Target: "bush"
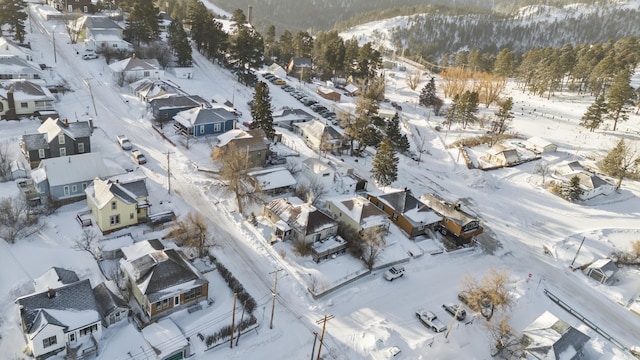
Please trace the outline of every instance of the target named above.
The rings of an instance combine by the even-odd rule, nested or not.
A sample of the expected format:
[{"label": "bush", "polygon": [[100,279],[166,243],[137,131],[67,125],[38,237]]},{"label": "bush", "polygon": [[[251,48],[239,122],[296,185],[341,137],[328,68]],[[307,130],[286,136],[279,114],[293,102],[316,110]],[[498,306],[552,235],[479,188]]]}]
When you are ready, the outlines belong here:
[{"label": "bush", "polygon": [[305,241],[301,240],[293,240],[292,243],[293,243],[293,247],[295,251],[298,256],[306,256],[311,254],[312,252],[312,243],[306,243]]},{"label": "bush", "polygon": [[209,257],[211,262],[215,265],[218,270],[219,274],[223,277],[228,286],[233,292],[237,294],[237,298],[246,310],[251,316],[257,305],[255,301],[249,293],[245,290],[243,286],[233,275],[226,267],[219,262],[217,260],[214,256],[210,255]]}]

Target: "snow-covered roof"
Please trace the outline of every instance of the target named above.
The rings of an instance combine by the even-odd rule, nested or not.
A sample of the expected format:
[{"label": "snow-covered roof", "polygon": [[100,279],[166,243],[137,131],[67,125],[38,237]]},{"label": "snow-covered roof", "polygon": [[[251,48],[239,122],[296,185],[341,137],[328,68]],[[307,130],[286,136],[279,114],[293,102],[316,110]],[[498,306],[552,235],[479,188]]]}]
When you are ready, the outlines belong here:
[{"label": "snow-covered roof", "polygon": [[75,21],[71,23],[70,28],[75,31],[79,31],[84,28],[94,29],[110,29],[123,30],[116,22],[105,16],[82,16]]},{"label": "snow-covered roof", "polygon": [[266,207],[288,225],[306,235],[313,234],[332,227],[337,227],[338,223],[326,214],[319,210],[309,203],[305,203],[300,199],[295,196],[290,198],[282,198],[271,201]]},{"label": "snow-covered roof", "polygon": [[597,260],[590,265],[589,265],[587,269],[598,269],[609,278],[611,277],[619,270],[618,267],[612,259],[607,259],[605,258]]},{"label": "snow-covered roof", "polygon": [[434,194],[425,194],[420,197],[421,201],[438,214],[451,220],[462,226],[474,221],[478,221],[478,219],[470,214],[467,213],[460,208],[460,204],[456,203],[452,203],[445,200]]},{"label": "snow-covered roof", "polygon": [[52,267],[52,268],[39,277],[34,280],[35,292],[41,292],[46,291],[49,289],[53,289],[79,281],[77,274],[73,271],[58,267]]},{"label": "snow-covered roof", "polygon": [[549,146],[554,146],[554,144],[547,140],[540,137],[532,137],[526,140],[526,142],[534,146],[542,148],[545,148]]},{"label": "snow-covered roof", "polygon": [[381,225],[386,225],[388,222],[388,215],[382,210],[365,198],[358,196],[343,196],[330,199],[326,202],[331,202],[336,208],[359,224],[364,228],[368,228]]},{"label": "snow-covered roof", "polygon": [[168,356],[173,354],[189,345],[188,341],[180,329],[172,319],[166,318],[154,323],[153,323],[142,329],[142,335],[152,348],[155,349],[158,359],[163,359]]},{"label": "snow-covered roof", "polygon": [[297,122],[303,122],[313,120],[315,117],[302,109],[293,109],[289,107],[284,107],[280,109],[273,112],[272,115],[274,122],[284,122],[288,121]]},{"label": "snow-covered roof", "polygon": [[94,40],[98,44],[104,42],[108,43],[119,42],[125,43],[126,41],[123,40],[119,30],[115,29],[93,29],[88,31],[88,34],[90,34],[90,38]]},{"label": "snow-covered roof", "polygon": [[9,80],[0,82],[0,97],[7,99],[7,91],[12,90],[15,101],[54,101],[55,99],[49,90],[49,89],[43,86],[27,80]]},{"label": "snow-covered roof", "polygon": [[320,174],[329,171],[334,172],[333,168],[326,163],[321,160],[314,157],[312,158],[308,158],[303,161],[302,162],[303,166],[311,171],[315,174]]},{"label": "snow-covered roof", "polygon": [[290,187],[296,185],[297,181],[296,180],[287,169],[278,167],[269,169],[254,171],[247,174],[251,175],[255,179],[259,186],[261,190],[266,191],[282,188]]},{"label": "snow-covered roof", "polygon": [[358,87],[353,84],[349,84],[345,86],[345,91],[346,91],[350,93],[354,93],[358,91],[359,89]]},{"label": "snow-covered roof", "polygon": [[[86,181],[89,182],[96,178],[106,178],[117,174],[124,173],[124,170],[111,168],[106,166],[100,153],[86,153],[81,154],[54,158],[44,159],[40,162],[38,169],[42,169],[51,187],[82,182]],[[32,176],[37,183],[36,178]]]},{"label": "snow-covered roof", "polygon": [[96,286],[93,290],[94,296],[96,300],[97,307],[100,314],[103,318],[107,318],[109,314],[118,308],[126,308],[127,306],[126,302],[118,296],[109,288],[104,281]]},{"label": "snow-covered roof", "polygon": [[87,137],[91,136],[92,132],[91,124],[87,121],[81,121],[70,122],[66,119],[63,120],[50,118],[46,119],[38,129],[39,133],[46,135],[46,139],[47,143],[51,143],[54,140],[62,133],[73,139],[76,139],[82,137]]},{"label": "snow-covered roof", "polygon": [[203,106],[198,107],[182,111],[174,116],[174,120],[179,123],[188,128],[198,125],[201,125],[225,122],[229,120],[234,120],[238,117],[233,113],[222,107],[211,108],[207,108]]},{"label": "snow-covered roof", "polygon": [[308,134],[313,135],[319,138],[326,135],[328,140],[331,141],[341,140],[343,137],[333,126],[318,120],[314,120],[310,121],[292,124],[299,128],[304,134]]},{"label": "snow-covered roof", "polygon": [[545,312],[526,328],[522,331],[526,339],[525,350],[539,359],[559,360],[566,359],[573,359],[576,354],[584,347],[584,345],[590,338],[546,310]]},{"label": "snow-covered roof", "polygon": [[138,176],[133,178],[129,178],[126,173],[122,175],[103,180],[95,178],[92,185],[86,189],[87,196],[91,197],[95,202],[98,209],[104,208],[114,197],[128,204],[133,204],[138,203],[138,199],[145,199],[148,195],[145,178]]},{"label": "snow-covered roof", "polygon": [[21,46],[14,42],[15,41],[10,40],[3,36],[0,36],[0,55],[13,55],[24,56],[29,59],[31,59],[32,55],[31,49]]},{"label": "snow-covered roof", "polygon": [[124,72],[136,71],[151,70],[161,70],[161,67],[156,59],[141,59],[132,57],[119,61],[113,63],[109,66],[111,70],[117,73]]},{"label": "snow-covered roof", "polygon": [[0,74],[16,74],[20,75],[27,74],[40,74],[42,73],[40,69],[36,68],[36,66],[30,62],[16,55],[0,55]]},{"label": "snow-covered roof", "polygon": [[134,241],[130,234],[127,234],[112,238],[105,238],[100,241],[100,247],[102,251],[114,251],[133,244]]}]

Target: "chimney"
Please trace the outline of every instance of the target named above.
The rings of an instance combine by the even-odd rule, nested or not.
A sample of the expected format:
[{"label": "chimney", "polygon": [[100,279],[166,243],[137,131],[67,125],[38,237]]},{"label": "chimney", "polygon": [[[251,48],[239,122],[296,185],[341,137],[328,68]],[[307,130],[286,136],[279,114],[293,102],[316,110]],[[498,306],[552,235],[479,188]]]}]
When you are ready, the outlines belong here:
[{"label": "chimney", "polygon": [[94,128],[93,118],[92,120],[92,118],[88,118],[90,119],[88,120],[91,132],[92,135]]},{"label": "chimney", "polygon": [[8,109],[5,115],[6,119],[9,120],[17,120],[16,108],[15,104],[14,93],[13,89],[9,89],[6,94],[7,94]]},{"label": "chimney", "polygon": [[56,296],[56,292],[55,289],[53,289],[49,288],[47,293],[47,297],[50,298],[50,299],[55,297]]},{"label": "chimney", "polygon": [[454,209],[456,210],[460,210],[461,206],[461,203],[460,202],[456,202],[454,205]]},{"label": "chimney", "polygon": [[63,125],[66,127],[70,126],[69,125],[68,119],[66,117],[63,121]]},{"label": "chimney", "polygon": [[250,25],[252,21],[252,6],[250,5],[249,4],[248,9],[247,21]]}]

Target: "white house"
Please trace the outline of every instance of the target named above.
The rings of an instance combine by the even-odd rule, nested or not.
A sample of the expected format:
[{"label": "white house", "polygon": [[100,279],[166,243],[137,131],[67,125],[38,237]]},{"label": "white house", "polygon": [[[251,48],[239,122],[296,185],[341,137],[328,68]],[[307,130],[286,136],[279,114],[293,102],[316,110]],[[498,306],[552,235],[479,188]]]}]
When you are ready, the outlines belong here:
[{"label": "white house", "polygon": [[301,123],[296,123],[292,125],[298,128],[298,132],[309,147],[315,150],[331,151],[341,149],[343,142],[343,136],[332,126],[318,120],[312,120],[312,121]]},{"label": "white house", "polygon": [[545,139],[538,137],[531,137],[525,143],[526,148],[538,153],[542,153],[555,152],[558,146]]},{"label": "white house", "polygon": [[386,231],[390,225],[390,221],[387,214],[364,197],[348,195],[329,199],[326,202],[327,209],[330,215],[339,222],[342,222],[359,232],[362,231],[382,229]]},{"label": "white house", "polygon": [[314,206],[294,196],[294,197],[276,199],[265,205],[264,214],[275,225],[275,237],[284,240],[293,240],[308,244],[323,240],[331,236],[337,235],[338,227],[338,222]]},{"label": "white house", "polygon": [[302,162],[302,176],[310,183],[315,183],[320,185],[326,190],[330,190],[334,184],[335,170],[328,164],[319,159],[315,158],[308,158]]},{"label": "white house", "polygon": [[164,79],[164,72],[156,59],[140,59],[132,57],[111,64],[109,67],[114,73],[115,77],[124,77],[125,81],[132,82],[145,78],[154,79]]},{"label": "white house", "polygon": [[41,112],[55,110],[54,105],[55,98],[50,91],[46,87],[27,80],[7,80],[0,83],[0,117],[5,119],[14,120],[24,117],[36,115]]},{"label": "white house", "polygon": [[507,147],[497,144],[490,148],[481,159],[493,165],[500,166],[509,166],[517,164],[521,160],[519,154],[515,148]]},{"label": "white house", "polygon": [[19,298],[16,301],[19,311],[20,318],[28,349],[35,358],[42,358],[63,351],[67,346],[76,349],[78,355],[87,355],[96,351],[102,334],[102,323],[90,282],[87,279]]},{"label": "white house", "polygon": [[0,79],[17,79],[37,81],[42,82],[43,75],[41,69],[39,68],[33,63],[21,57],[13,55],[0,55]]},{"label": "white house", "polygon": [[120,29],[96,29],[88,28],[86,31],[86,37],[84,41],[86,49],[94,49],[96,50],[108,48],[112,50],[130,50],[134,47],[122,38]]},{"label": "white house", "polygon": [[271,168],[253,171],[248,173],[248,175],[252,176],[256,183],[264,193],[271,194],[283,193],[293,189],[297,183],[296,179],[291,174],[288,170],[282,167],[274,167]]},{"label": "white house", "polygon": [[2,36],[0,39],[0,56],[15,56],[27,61],[33,61],[32,50],[21,46],[14,42]]},{"label": "white house", "polygon": [[561,180],[566,183],[569,183],[573,177],[577,177],[582,191],[580,198],[582,200],[588,200],[600,195],[604,195],[606,196],[612,194],[616,189],[615,185],[612,184],[595,174],[588,171],[577,161],[573,161],[559,165],[555,170],[554,174],[561,177]]}]

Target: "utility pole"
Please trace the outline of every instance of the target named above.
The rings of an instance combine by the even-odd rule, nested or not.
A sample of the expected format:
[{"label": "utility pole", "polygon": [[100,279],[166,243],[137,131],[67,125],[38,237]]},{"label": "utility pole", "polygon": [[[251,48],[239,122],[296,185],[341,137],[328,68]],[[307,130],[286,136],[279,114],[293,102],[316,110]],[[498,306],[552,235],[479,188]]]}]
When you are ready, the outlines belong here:
[{"label": "utility pole", "polygon": [[453,316],[452,320],[449,325],[447,331],[445,335],[445,339],[447,339],[450,332],[453,326],[453,325],[457,319],[459,313],[462,307],[462,303],[460,303],[456,310],[455,314]]},{"label": "utility pole", "polygon": [[171,184],[170,180],[171,178],[170,159],[170,154],[174,153],[167,150],[166,154],[167,156],[167,166],[168,186],[168,194],[171,195]]},{"label": "utility pole", "polygon": [[233,346],[234,335],[235,327],[234,329],[235,323],[235,317],[236,303],[237,293],[234,292],[233,308],[232,317],[231,332],[230,347],[232,350]]},{"label": "utility pole", "polygon": [[576,255],[575,255],[573,260],[570,266],[571,267],[572,267],[575,261],[576,260],[580,250],[581,250],[581,248],[584,242],[586,237],[583,237],[582,241],[578,249],[577,250]]},{"label": "utility pole", "polygon": [[321,353],[323,342],[326,326],[327,321],[331,320],[336,316],[332,315],[326,315],[321,319],[315,322],[318,324],[323,323],[319,346],[318,349],[317,360],[320,360]]},{"label": "utility pole", "polygon": [[[97,111],[97,107],[96,109],[94,94],[93,96],[91,85],[88,79],[84,79],[84,81],[88,88],[94,109],[95,115],[98,116]],[[54,40],[54,44],[55,46],[55,42]]]},{"label": "utility pole", "polygon": [[53,45],[54,59],[54,63],[58,64],[57,63],[56,47],[55,36],[55,25],[52,29],[52,37]]},{"label": "utility pole", "polygon": [[272,307],[271,311],[270,328],[271,330],[273,327],[273,322],[275,306],[275,301],[277,293],[277,276],[279,271],[282,271],[282,269],[278,269],[270,273],[270,274],[274,274],[274,287],[272,293]]},{"label": "utility pole", "polygon": [[246,305],[246,300],[243,304],[243,310],[242,310],[240,322],[238,328],[238,334],[236,340],[236,344],[234,345],[238,346],[239,340],[241,333],[241,326],[243,321]]},{"label": "utility pole", "polygon": [[314,360],[315,351],[315,347],[318,333],[314,331],[313,333],[314,335],[314,340],[312,349],[311,360]]}]

